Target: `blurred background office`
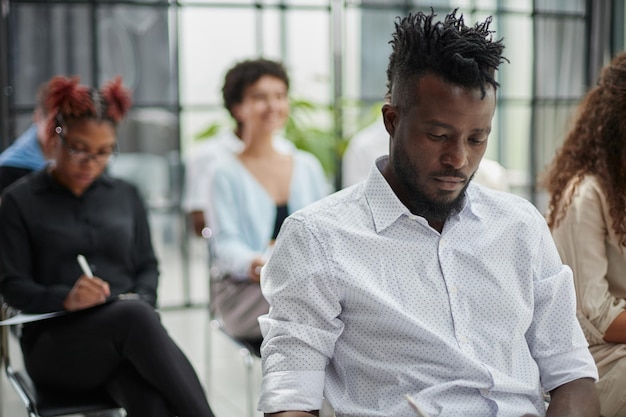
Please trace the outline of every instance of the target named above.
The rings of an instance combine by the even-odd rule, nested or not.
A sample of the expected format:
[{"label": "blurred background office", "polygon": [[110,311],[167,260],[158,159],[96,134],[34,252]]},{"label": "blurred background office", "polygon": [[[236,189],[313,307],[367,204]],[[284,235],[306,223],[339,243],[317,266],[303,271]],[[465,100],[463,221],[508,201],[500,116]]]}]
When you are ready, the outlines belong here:
[{"label": "blurred background office", "polygon": [[286,128],[297,146],[313,152],[321,161],[331,182],[338,188],[341,183],[341,154],[351,136],[375,119],[384,94],[389,39],[395,16],[432,7],[441,15],[459,6],[469,24],[493,14],[495,37],[505,37],[507,63],[497,75],[501,86],[487,157],[507,167],[511,191],[532,200],[543,211],[546,196],[536,188],[535,179],[562,140],[570,114],[588,86],[596,81],[598,70],[613,54],[624,49],[625,0],[255,0],[121,0],[1,0],[0,41],[0,150],[7,148],[32,121],[37,86],[55,74],[80,75],[84,83],[96,85],[120,73],[134,92],[134,109],[120,129],[121,155],[112,167],[113,173],[128,177],[139,183],[151,209],[155,240],[163,261],[163,279],[178,281],[161,299],[164,306],[189,306],[207,302],[206,281],[191,279],[204,273],[204,243],[193,237],[180,205],[184,155],[197,141],[206,140],[220,128],[230,128],[228,115],[221,102],[220,83],[227,68],[244,57],[262,56],[282,61],[292,76],[292,116]]},{"label": "blurred background office", "polygon": [[[119,130],[120,153],[110,172],[130,179],[139,185],[149,207],[155,249],[161,263],[160,308],[172,311],[207,305],[209,268],[205,241],[193,233],[181,206],[184,155],[199,141],[208,140],[219,130],[233,128],[221,98],[221,85],[225,71],[240,59],[261,56],[283,62],[290,74],[291,115],[284,135],[319,158],[331,183],[338,189],[341,182],[341,156],[351,136],[376,119],[386,90],[386,65],[394,18],[412,11],[433,9],[441,16],[458,6],[469,24],[493,14],[495,37],[504,37],[509,64],[501,65],[496,116],[486,156],[506,167],[511,191],[531,200],[543,212],[548,202],[545,193],[537,188],[536,179],[563,140],[571,114],[588,87],[596,82],[599,69],[625,47],[625,0],[147,0],[0,0],[0,151],[6,149],[32,122],[37,88],[54,74],[79,75],[84,84],[97,86],[119,74],[134,94],[134,106]],[[173,314],[163,318],[176,334],[185,339],[187,319]],[[205,359],[205,345],[181,342],[192,358]]]}]

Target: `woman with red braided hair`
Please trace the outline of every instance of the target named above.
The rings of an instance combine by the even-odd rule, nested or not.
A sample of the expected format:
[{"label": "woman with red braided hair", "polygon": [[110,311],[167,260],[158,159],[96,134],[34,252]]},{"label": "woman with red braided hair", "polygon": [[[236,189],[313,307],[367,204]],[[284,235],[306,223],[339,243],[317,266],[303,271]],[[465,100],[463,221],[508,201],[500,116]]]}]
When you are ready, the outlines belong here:
[{"label": "woman with red braided hair", "polygon": [[[146,211],[137,189],[128,183],[108,176],[105,171],[108,161],[116,152],[116,125],[126,114],[131,104],[130,94],[119,77],[99,90],[80,85],[78,78],[55,77],[50,81],[46,101],[48,112],[47,132],[53,151],[53,162],[47,168],[21,180],[5,192],[0,207],[0,292],[9,304],[26,313],[42,313],[63,310],[72,313],[24,325],[21,342],[26,368],[37,386],[80,392],[102,388],[132,417],[213,417],[212,412],[201,384],[191,364],[163,327],[155,308],[157,299],[158,265],[152,246]],[[94,275],[81,269],[76,259],[79,254],[85,255]]]}]

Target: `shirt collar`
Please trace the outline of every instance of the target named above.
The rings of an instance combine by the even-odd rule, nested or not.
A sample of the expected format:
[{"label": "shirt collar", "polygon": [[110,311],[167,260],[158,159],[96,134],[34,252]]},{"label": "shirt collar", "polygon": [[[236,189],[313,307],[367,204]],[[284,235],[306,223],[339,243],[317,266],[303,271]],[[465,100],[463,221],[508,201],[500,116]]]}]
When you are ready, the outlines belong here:
[{"label": "shirt collar", "polygon": [[[365,197],[371,210],[376,232],[379,233],[391,225],[399,218],[404,215],[411,217],[414,216],[402,202],[398,198],[395,193],[382,174],[382,171],[388,162],[388,156],[386,155],[376,159],[375,163],[370,170],[369,175],[365,183]],[[466,191],[466,196],[463,207],[460,212],[453,216],[461,219],[465,216],[473,216],[480,218],[480,212],[475,209],[475,205],[471,204],[476,195],[475,184],[470,184]]]},{"label": "shirt collar", "polygon": [[[463,209],[461,211],[461,215],[470,215],[475,217],[479,219],[484,217],[484,213],[481,213],[480,206],[481,206],[480,202],[482,201],[481,195],[482,191],[479,192],[479,186],[472,180],[466,190],[466,196]],[[487,187],[482,186],[482,190]]]},{"label": "shirt collar", "polygon": [[365,197],[371,210],[376,232],[379,233],[395,222],[401,216],[410,214],[408,209],[398,198],[382,174],[382,172],[388,161],[388,156],[382,156],[376,159],[375,164],[371,167],[368,178],[365,183]]},{"label": "shirt collar", "polygon": [[[33,176],[32,182],[33,192],[38,193],[44,192],[47,190],[61,190],[59,189],[67,190],[65,187],[55,180],[48,169],[42,169]],[[105,172],[97,178],[90,186],[88,190],[92,189],[101,185],[108,187],[112,187],[113,183],[113,179]]]}]

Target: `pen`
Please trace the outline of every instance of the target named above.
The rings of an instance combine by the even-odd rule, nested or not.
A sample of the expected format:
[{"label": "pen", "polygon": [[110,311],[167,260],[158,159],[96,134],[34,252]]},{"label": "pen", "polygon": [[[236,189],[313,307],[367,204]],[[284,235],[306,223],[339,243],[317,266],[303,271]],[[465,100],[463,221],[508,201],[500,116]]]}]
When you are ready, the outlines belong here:
[{"label": "pen", "polygon": [[406,394],[405,396],[409,404],[419,417],[429,417],[426,413],[421,410],[415,401],[410,395]]},{"label": "pen", "polygon": [[86,260],[86,259],[82,254],[78,254],[77,256],[77,260],[80,266],[82,271],[87,277],[92,278],[93,274],[90,267]]}]

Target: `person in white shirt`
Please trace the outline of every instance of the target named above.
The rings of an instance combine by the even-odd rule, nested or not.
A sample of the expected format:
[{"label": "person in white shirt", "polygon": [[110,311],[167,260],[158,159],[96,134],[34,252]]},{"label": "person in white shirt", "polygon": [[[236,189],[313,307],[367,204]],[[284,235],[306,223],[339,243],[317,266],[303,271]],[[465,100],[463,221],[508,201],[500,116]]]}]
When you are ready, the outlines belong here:
[{"label": "person in white shirt", "polygon": [[[387,155],[389,151],[389,136],[381,117],[373,123],[367,126],[352,137],[344,153],[342,160],[342,187],[345,188],[363,180],[367,177],[371,167],[379,156]],[[506,168],[496,161],[491,159],[483,158],[473,180],[478,183],[497,190],[509,192],[510,188]]]},{"label": "person in white shirt", "polygon": [[[333,407],[337,417],[377,416],[404,417],[416,415],[404,396],[409,395],[426,416],[558,416],[598,417],[599,405],[594,383],[598,373],[575,315],[576,305],[571,269],[562,264],[543,216],[531,203],[515,195],[492,190],[470,181],[484,154],[495,110],[496,90],[495,71],[502,61],[503,42],[492,40],[491,17],[469,28],[455,10],[441,21],[421,12],[397,19],[388,69],[389,103],[383,105],[384,124],[390,137],[390,155],[379,158],[365,181],[331,195],[295,213],[285,221],[271,257],[261,272],[262,291],[270,305],[270,312],[259,319],[264,337],[262,348],[263,377],[258,408],[268,416],[316,416],[325,397]],[[551,395],[548,409],[544,401],[546,392]]]}]

